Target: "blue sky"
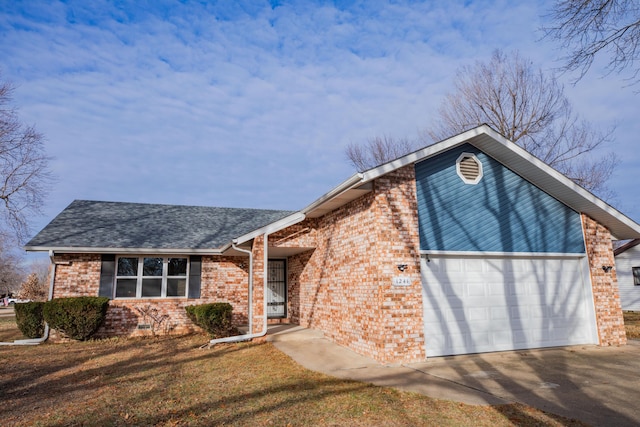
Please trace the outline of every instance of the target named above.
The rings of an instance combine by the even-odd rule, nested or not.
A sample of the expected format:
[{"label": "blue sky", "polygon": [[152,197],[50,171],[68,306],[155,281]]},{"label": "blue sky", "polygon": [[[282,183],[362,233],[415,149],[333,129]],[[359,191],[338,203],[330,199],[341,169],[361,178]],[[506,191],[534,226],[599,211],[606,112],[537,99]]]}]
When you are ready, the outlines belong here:
[{"label": "blue sky", "polygon": [[[539,30],[550,1],[461,1],[433,2],[380,1],[347,2],[291,1],[90,1],[0,1],[0,75],[15,85],[14,101],[22,120],[42,131],[57,181],[50,194],[43,217],[32,219],[34,234],[74,199],[299,210],[354,173],[343,154],[346,145],[380,135],[414,139],[430,124],[444,95],[450,90],[457,67],[489,58],[493,49],[518,50],[544,69],[554,68],[561,53]],[[636,221],[640,221],[640,190],[637,179],[640,96],[618,74],[603,78],[599,62],[585,79],[571,87],[571,74],[561,78],[577,112],[603,129],[616,125],[612,149],[622,161],[610,184],[618,194],[615,205]]]}]

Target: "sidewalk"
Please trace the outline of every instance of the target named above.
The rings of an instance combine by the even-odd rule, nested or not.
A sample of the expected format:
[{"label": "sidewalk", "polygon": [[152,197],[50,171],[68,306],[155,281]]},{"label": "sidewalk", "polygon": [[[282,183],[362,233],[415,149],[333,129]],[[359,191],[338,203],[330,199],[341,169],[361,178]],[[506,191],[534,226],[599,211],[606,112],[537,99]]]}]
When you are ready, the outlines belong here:
[{"label": "sidewalk", "polygon": [[322,332],[291,325],[271,326],[267,340],[298,363],[306,368],[340,378],[360,381],[420,393],[431,397],[478,405],[491,405],[518,402],[560,415],[581,420],[595,426],[640,426],[640,341],[629,341],[628,346],[614,347],[579,346],[431,358],[423,362],[398,365],[384,365],[331,342],[323,336]]}]

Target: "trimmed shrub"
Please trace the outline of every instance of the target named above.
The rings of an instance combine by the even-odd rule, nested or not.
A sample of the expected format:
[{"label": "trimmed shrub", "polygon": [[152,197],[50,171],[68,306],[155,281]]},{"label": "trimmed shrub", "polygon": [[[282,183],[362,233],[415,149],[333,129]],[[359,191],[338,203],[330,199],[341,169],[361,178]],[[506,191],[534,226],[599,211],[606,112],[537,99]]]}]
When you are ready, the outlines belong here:
[{"label": "trimmed shrub", "polygon": [[94,334],[105,319],[108,306],[109,298],[103,297],[72,297],[53,299],[45,303],[43,312],[45,320],[51,328],[55,329],[70,338],[77,340],[86,340]]},{"label": "trimmed shrub", "polygon": [[184,307],[188,316],[194,323],[202,328],[214,338],[220,338],[230,336],[235,334],[236,330],[232,323],[232,315],[233,307],[228,303],[211,303]]},{"label": "trimmed shrub", "polygon": [[44,328],[43,308],[45,304],[44,302],[27,302],[25,303],[16,303],[14,307],[17,326],[24,336],[31,339],[36,338],[41,338],[44,334]]}]

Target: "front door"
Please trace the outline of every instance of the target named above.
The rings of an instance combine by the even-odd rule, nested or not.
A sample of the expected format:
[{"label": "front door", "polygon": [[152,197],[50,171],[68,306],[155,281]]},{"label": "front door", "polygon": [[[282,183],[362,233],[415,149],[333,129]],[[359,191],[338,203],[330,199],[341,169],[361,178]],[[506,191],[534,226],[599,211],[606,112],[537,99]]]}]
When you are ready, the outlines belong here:
[{"label": "front door", "polygon": [[268,318],[281,318],[286,317],[286,297],[287,293],[286,284],[286,260],[268,260],[268,267],[267,296],[267,310]]}]

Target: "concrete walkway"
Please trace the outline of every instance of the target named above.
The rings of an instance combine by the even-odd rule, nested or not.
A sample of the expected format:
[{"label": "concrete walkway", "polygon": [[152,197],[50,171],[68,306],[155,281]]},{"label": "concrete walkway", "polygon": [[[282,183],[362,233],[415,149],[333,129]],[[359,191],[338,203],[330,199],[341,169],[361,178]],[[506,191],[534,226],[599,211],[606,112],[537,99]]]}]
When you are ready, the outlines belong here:
[{"label": "concrete walkway", "polygon": [[630,341],[627,346],[617,347],[580,346],[431,358],[425,362],[397,365],[384,365],[331,342],[319,331],[286,325],[271,326],[267,340],[304,367],[339,378],[355,380],[420,393],[431,397],[478,405],[491,405],[518,402],[560,415],[581,420],[594,426],[640,426],[640,341]]}]

